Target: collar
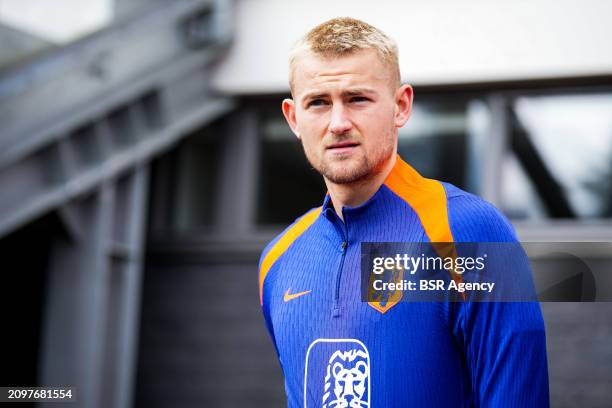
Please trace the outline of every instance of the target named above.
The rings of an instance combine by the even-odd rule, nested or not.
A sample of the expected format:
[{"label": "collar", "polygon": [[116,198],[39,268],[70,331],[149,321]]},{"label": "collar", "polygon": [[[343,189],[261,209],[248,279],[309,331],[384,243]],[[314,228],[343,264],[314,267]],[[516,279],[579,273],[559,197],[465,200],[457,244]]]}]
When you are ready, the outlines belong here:
[{"label": "collar", "polygon": [[[398,154],[394,165],[382,184],[378,189],[368,200],[356,207],[343,206],[343,211],[353,212],[362,210],[368,207],[377,200],[381,193],[383,185],[394,191],[401,187],[403,189],[407,187],[418,190],[424,179],[416,170],[402,159]],[[324,198],[322,206],[322,213],[328,217],[330,213],[336,213],[330,195],[328,191]]]}]

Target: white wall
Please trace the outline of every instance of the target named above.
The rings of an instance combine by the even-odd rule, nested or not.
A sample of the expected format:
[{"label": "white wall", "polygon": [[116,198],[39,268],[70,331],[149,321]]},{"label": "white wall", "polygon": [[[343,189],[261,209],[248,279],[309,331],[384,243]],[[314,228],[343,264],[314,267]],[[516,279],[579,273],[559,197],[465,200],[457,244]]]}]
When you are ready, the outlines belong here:
[{"label": "white wall", "polygon": [[0,0],[0,24],[6,24],[19,30],[56,44],[65,44],[74,40],[79,37],[100,29],[111,21],[113,8],[113,0]]},{"label": "white wall", "polygon": [[236,0],[236,35],[235,42],[227,57],[215,68],[214,85],[220,91],[232,94],[251,94],[287,91],[287,55],[292,44],[304,33],[315,25],[335,16],[349,16],[362,19],[378,27],[397,40],[400,50],[400,62],[404,80],[414,84],[445,84],[505,80],[612,74],[612,0],[408,0],[402,1],[380,0]]}]

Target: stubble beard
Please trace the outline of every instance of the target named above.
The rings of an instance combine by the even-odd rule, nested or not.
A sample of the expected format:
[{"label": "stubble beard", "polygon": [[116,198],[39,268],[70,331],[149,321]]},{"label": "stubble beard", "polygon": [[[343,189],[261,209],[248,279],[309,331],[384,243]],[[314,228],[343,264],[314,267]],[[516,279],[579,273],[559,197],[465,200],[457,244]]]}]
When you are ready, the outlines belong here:
[{"label": "stubble beard", "polygon": [[[394,144],[391,137],[390,140],[379,149],[369,156],[364,154],[360,157],[357,164],[352,164],[353,160],[349,157],[344,158],[340,157],[332,161],[327,159],[324,153],[320,163],[316,164],[305,150],[306,157],[312,167],[326,179],[336,184],[353,184],[366,182],[381,172],[392,157],[394,153]],[[346,167],[341,166],[342,161],[347,163]]]}]

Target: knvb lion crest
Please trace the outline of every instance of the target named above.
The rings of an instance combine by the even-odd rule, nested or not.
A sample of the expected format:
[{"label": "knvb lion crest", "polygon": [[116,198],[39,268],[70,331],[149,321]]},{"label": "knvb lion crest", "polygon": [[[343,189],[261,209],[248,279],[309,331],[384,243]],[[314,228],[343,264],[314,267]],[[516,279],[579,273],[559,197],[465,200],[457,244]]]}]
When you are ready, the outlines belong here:
[{"label": "knvb lion crest", "polygon": [[346,407],[355,408],[369,407],[368,395],[367,391],[369,379],[369,372],[368,357],[366,353],[361,350],[352,349],[347,351],[337,351],[333,353],[329,360],[325,380],[323,400],[323,408],[342,408]]},{"label": "knvb lion crest", "polygon": [[364,343],[357,339],[317,339],[310,344],[306,353],[305,364],[304,391],[304,408],[369,408],[371,401],[371,366],[369,353]]}]

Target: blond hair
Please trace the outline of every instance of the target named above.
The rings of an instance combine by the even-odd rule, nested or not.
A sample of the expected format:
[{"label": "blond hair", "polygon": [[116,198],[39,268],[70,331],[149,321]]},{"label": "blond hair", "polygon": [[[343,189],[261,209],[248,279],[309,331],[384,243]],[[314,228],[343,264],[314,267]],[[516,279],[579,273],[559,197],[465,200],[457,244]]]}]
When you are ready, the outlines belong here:
[{"label": "blond hair", "polygon": [[299,54],[308,51],[323,57],[339,57],[349,55],[359,50],[372,49],[376,51],[384,64],[388,67],[391,73],[393,84],[399,86],[401,81],[400,74],[397,45],[394,40],[372,25],[350,17],[339,17],[327,21],[313,28],[294,45],[289,56],[289,81],[290,89],[293,90],[293,79],[296,60]]}]

